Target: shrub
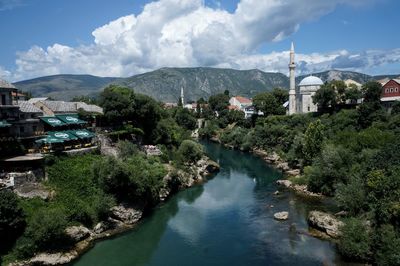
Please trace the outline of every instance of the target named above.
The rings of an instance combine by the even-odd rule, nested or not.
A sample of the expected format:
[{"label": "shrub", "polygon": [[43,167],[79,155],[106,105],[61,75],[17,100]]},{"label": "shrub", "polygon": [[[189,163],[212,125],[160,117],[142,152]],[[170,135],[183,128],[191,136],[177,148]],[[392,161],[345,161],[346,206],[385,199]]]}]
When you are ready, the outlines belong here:
[{"label": "shrub", "polygon": [[204,153],[201,145],[191,140],[184,140],[180,146],[178,150],[178,153],[183,161],[186,162],[193,163],[199,160],[200,160]]},{"label": "shrub", "polygon": [[342,234],[339,243],[339,251],[344,257],[359,260],[365,261],[371,258],[371,248],[370,250],[371,240],[370,231],[365,225],[362,221],[356,218],[351,218],[345,221],[345,225],[341,228]]},{"label": "shrub", "polygon": [[16,195],[12,192],[8,190],[0,190],[0,245],[0,254],[4,251],[10,248],[10,244],[18,237],[25,225],[25,215],[21,207],[18,199]]}]

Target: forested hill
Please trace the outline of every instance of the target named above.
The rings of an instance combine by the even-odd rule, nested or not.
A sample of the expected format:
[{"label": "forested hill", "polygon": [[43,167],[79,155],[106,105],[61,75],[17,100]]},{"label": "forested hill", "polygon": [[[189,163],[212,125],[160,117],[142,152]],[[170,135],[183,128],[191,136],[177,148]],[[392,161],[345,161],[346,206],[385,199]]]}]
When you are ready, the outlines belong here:
[{"label": "forested hill", "polygon": [[13,83],[20,90],[27,92],[31,92],[34,97],[50,97],[59,100],[71,100],[74,96],[87,95],[95,95],[103,88],[110,83],[116,80],[118,78],[108,77],[100,77],[89,75],[78,75],[65,74],[59,75],[47,76]]},{"label": "forested hill", "polygon": [[[285,75],[281,73],[270,73],[255,69],[251,70],[241,70],[198,67],[196,68],[164,68],[126,78],[104,77],[106,78],[87,75],[62,75],[48,76],[14,83],[17,88],[24,91],[31,91],[34,97],[46,96],[61,100],[70,100],[75,96],[95,96],[105,87],[111,84],[123,85],[133,89],[135,92],[146,94],[164,102],[176,102],[180,95],[181,88],[183,87],[186,101],[197,100],[201,97],[207,98],[211,95],[229,90],[232,95],[240,95],[248,97],[252,97],[261,92],[270,90],[276,87],[289,88],[289,78]],[[324,82],[336,79],[346,80],[351,79],[361,83],[375,79],[382,79],[386,77],[396,77],[400,75],[390,75],[372,76],[356,72],[334,70],[312,74],[321,78]],[[297,84],[307,75],[296,77]]]},{"label": "forested hill", "polygon": [[115,83],[132,88],[137,92],[143,93],[165,102],[176,102],[180,95],[181,88],[184,88],[185,100],[196,100],[201,97],[208,98],[209,96],[229,90],[232,95],[240,95],[250,97],[264,91],[271,90],[275,87],[288,87],[288,79],[284,74],[278,73],[268,73],[258,70],[244,70],[205,68],[164,68],[151,72],[119,80]]}]

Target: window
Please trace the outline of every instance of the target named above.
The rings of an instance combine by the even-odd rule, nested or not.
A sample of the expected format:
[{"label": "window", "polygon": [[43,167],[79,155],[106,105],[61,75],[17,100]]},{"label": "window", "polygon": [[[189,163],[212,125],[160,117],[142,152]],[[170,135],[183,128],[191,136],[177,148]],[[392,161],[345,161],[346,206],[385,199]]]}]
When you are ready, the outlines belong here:
[{"label": "window", "polygon": [[396,92],[398,92],[398,87],[397,87],[393,90]]},{"label": "window", "polygon": [[390,93],[394,92],[393,91],[393,88],[390,88]]},{"label": "window", "polygon": [[20,133],[24,133],[25,131],[24,126],[21,126],[20,129]]},{"label": "window", "polygon": [[1,103],[2,105],[6,105],[6,95],[2,94],[1,97]]},{"label": "window", "polygon": [[389,93],[389,89],[387,87],[385,90],[385,93]]},{"label": "window", "polygon": [[33,133],[34,132],[38,131],[37,130],[37,126],[32,126]]}]

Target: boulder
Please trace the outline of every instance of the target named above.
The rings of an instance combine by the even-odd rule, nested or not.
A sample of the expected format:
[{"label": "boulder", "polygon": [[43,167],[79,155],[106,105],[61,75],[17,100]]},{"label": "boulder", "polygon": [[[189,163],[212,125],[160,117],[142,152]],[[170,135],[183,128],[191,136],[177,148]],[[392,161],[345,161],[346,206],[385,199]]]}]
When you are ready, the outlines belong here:
[{"label": "boulder", "polygon": [[290,214],[286,211],[281,211],[283,212],[278,212],[274,214],[274,218],[277,220],[284,221],[282,220],[287,220],[289,215]]},{"label": "boulder", "polygon": [[290,168],[287,162],[279,162],[281,163],[277,164],[277,168],[283,171],[287,171],[291,169]]},{"label": "boulder", "polygon": [[218,172],[220,168],[219,164],[211,160],[207,160],[207,164],[205,170],[209,173],[213,173]]},{"label": "boulder", "polygon": [[76,242],[78,242],[90,236],[90,230],[87,228],[83,226],[70,226],[72,227],[67,227],[65,230],[66,234],[73,240]]},{"label": "boulder", "polygon": [[105,222],[100,222],[98,223],[94,226],[93,231],[94,233],[98,234],[102,233],[110,228],[109,224],[108,224]]},{"label": "boulder", "polygon": [[293,170],[288,170],[285,172],[286,174],[291,176],[295,176],[295,177],[300,175],[300,169],[291,169]]},{"label": "boulder", "polygon": [[42,253],[35,256],[35,257],[28,261],[28,263],[22,265],[58,265],[65,264],[70,262],[78,256],[78,252],[71,252],[69,253],[55,253],[51,254],[47,253]]},{"label": "boulder", "polygon": [[310,226],[315,228],[326,233],[329,236],[333,238],[337,238],[341,235],[340,228],[343,224],[343,223],[332,215],[331,214],[319,211],[311,211],[308,216],[308,222]]},{"label": "boulder", "polygon": [[275,182],[279,185],[286,186],[284,187],[288,188],[292,186],[292,182],[288,180],[278,180]]},{"label": "boulder", "polygon": [[111,210],[111,216],[117,220],[118,220],[126,224],[133,224],[137,222],[142,216],[143,212],[140,210],[129,207],[127,207],[123,205],[117,205],[119,206],[112,207]]}]

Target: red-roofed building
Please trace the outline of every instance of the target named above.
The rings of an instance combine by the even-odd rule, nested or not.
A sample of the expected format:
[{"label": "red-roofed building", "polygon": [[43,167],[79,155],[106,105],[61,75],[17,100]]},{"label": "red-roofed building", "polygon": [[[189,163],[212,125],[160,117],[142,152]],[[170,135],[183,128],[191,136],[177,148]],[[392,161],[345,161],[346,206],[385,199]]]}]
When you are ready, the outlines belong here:
[{"label": "red-roofed building", "polygon": [[235,106],[237,106],[240,110],[244,110],[246,107],[250,107],[252,105],[252,101],[250,99],[240,96],[234,96],[236,97],[231,97],[231,99],[229,101],[230,105]]},{"label": "red-roofed building", "polygon": [[382,91],[381,102],[383,102],[386,108],[391,109],[392,105],[395,101],[400,101],[400,79],[391,79],[382,86]]}]

